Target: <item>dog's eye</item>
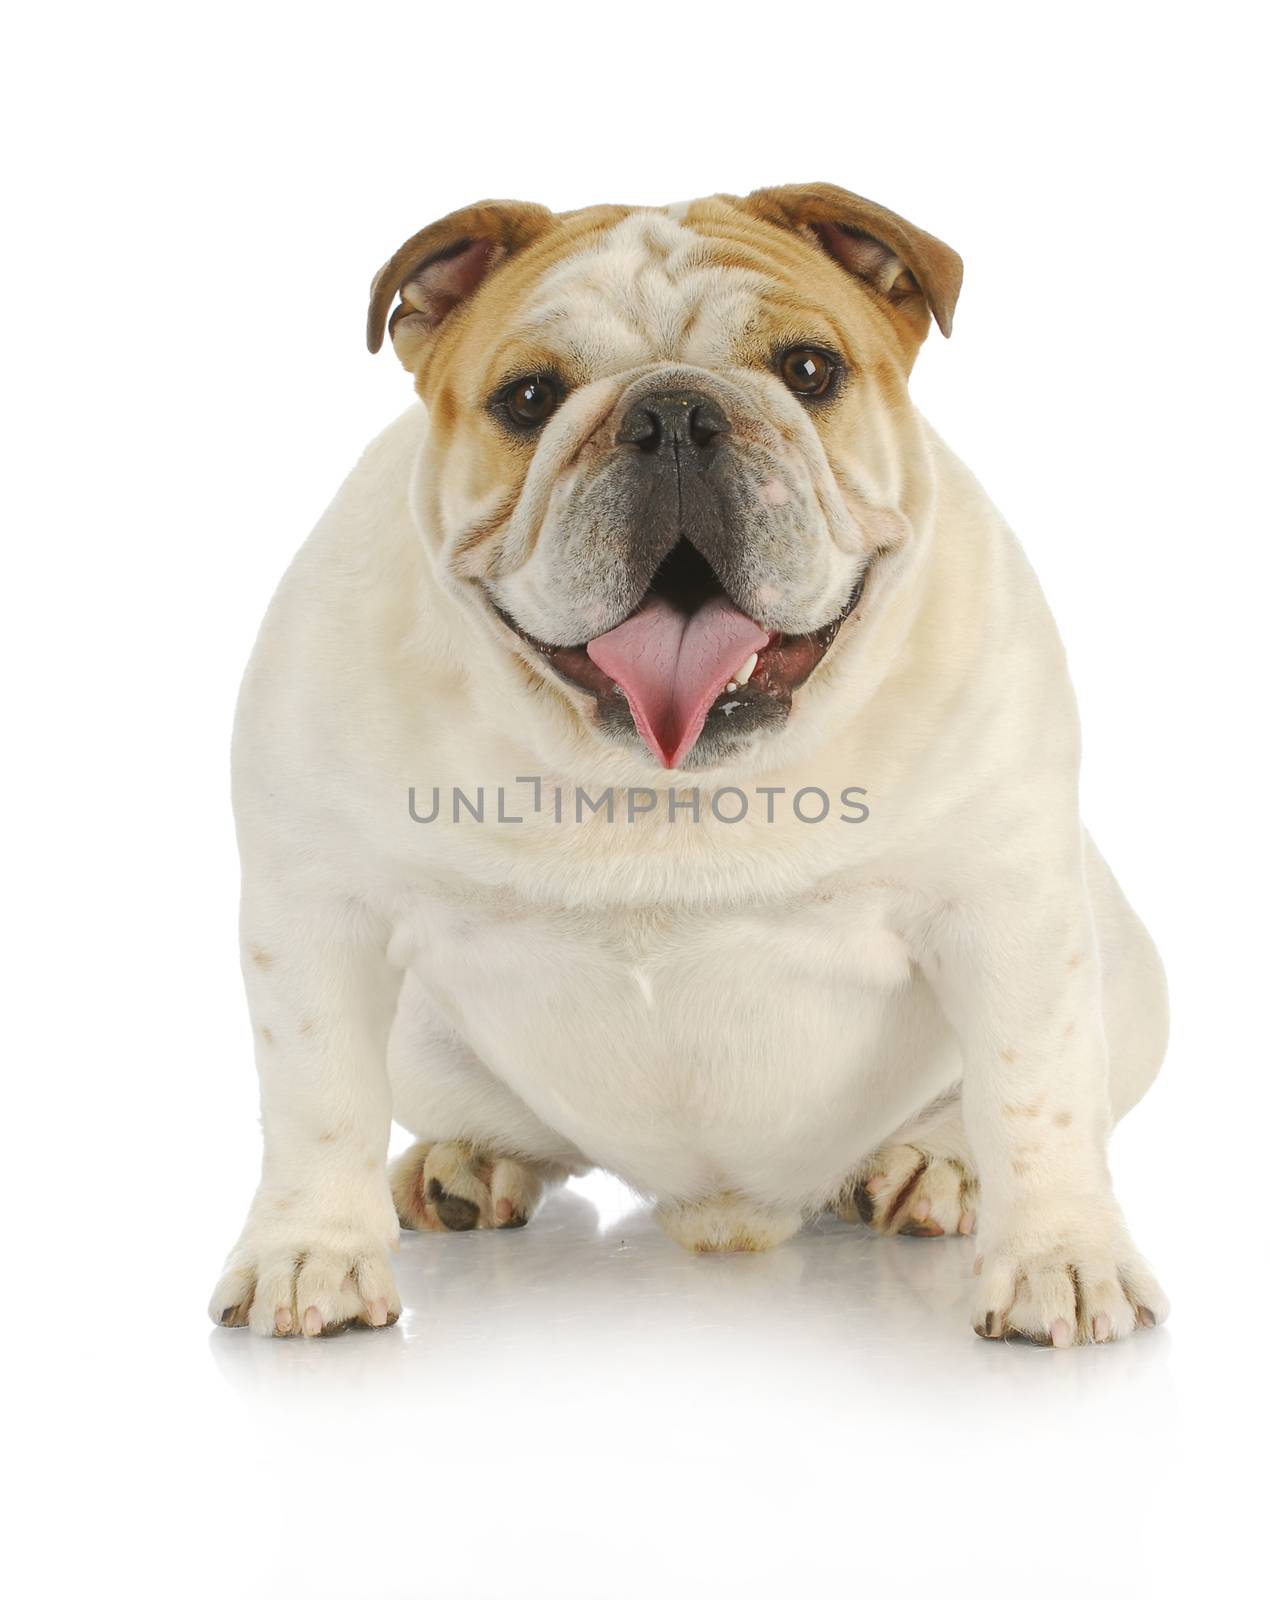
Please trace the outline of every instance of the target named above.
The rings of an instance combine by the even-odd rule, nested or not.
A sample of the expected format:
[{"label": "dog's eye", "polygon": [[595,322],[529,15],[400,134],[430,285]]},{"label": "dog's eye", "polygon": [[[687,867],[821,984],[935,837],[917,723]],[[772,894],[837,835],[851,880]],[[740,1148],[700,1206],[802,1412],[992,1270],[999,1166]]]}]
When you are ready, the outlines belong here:
[{"label": "dog's eye", "polygon": [[541,426],[559,405],[561,397],[559,385],[548,375],[533,375],[516,380],[503,391],[502,399],[507,415],[518,427],[529,429]]},{"label": "dog's eye", "polygon": [[795,347],[783,352],[779,362],[779,373],[786,386],[794,393],[805,398],[819,398],[827,393],[839,368],[826,352],[808,347]]}]

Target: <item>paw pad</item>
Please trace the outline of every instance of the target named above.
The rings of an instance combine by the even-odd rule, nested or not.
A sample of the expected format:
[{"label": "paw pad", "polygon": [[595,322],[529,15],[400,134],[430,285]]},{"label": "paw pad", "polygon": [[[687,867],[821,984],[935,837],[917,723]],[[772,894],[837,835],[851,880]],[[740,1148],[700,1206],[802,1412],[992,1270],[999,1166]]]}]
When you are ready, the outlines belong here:
[{"label": "paw pad", "polygon": [[460,1232],[490,1228],[511,1229],[525,1226],[549,1186],[565,1177],[564,1169],[484,1153],[456,1140],[417,1145],[391,1165],[389,1176],[399,1220],[407,1229]]}]

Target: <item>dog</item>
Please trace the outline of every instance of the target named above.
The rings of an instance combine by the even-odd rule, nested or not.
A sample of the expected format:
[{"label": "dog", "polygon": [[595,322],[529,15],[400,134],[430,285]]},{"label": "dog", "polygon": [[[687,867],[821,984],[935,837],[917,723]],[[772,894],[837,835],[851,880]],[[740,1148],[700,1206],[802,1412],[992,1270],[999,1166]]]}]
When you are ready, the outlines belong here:
[{"label": "dog", "polygon": [[[1167,1305],[1115,1202],[1105,1153],[1111,1125],[1143,1095],[1164,1057],[1168,1003],[1160,960],[1077,815],[1078,722],[1060,641],[1026,557],[977,482],[913,408],[906,381],[932,321],[949,335],[963,270],[955,251],[885,208],[831,185],[813,183],[656,208],[602,206],[561,214],[520,202],[480,202],[427,226],[397,250],[373,281],[367,320],[372,353],[388,334],[419,399],[369,447],[281,582],[245,675],[234,739],[234,800],[243,870],[241,945],[261,1088],[264,1151],[261,1184],[209,1308],[214,1321],[277,1337],[393,1323],[401,1311],[390,1263],[400,1228],[517,1228],[568,1175],[603,1167],[651,1199],[667,1233],[693,1251],[768,1249],[826,1210],[886,1234],[979,1235],[971,1320],[980,1336],[1062,1346],[1115,1340],[1163,1319]],[[393,1118],[419,1141],[388,1169]]]}]

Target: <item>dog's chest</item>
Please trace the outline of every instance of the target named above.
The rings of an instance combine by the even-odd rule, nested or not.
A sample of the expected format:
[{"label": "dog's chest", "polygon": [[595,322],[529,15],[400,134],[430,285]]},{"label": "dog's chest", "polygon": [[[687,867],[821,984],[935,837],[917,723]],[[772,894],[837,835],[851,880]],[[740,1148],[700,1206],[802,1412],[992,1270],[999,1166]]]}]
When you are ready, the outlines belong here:
[{"label": "dog's chest", "polygon": [[441,1014],[483,1061],[541,1117],[598,1161],[651,1188],[739,1181],[756,1145],[776,1138],[799,1149],[804,1171],[821,1141],[831,1163],[841,1160],[841,1125],[878,1098],[874,1072],[913,981],[911,955],[881,892],[806,894],[784,903],[711,911],[545,910],[508,899],[428,901],[402,930],[411,966]]}]

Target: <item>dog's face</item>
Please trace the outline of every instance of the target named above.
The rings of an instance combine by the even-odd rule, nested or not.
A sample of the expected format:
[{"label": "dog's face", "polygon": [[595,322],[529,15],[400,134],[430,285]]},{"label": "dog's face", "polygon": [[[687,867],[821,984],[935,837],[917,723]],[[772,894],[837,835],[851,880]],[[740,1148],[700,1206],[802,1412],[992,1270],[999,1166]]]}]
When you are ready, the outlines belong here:
[{"label": "dog's face", "polygon": [[913,445],[905,378],[933,313],[947,332],[961,274],[955,253],[887,212],[840,190],[819,186],[702,201],[664,211],[607,208],[556,216],[537,207],[492,203],[460,212],[416,236],[382,270],[371,293],[370,344],[377,349],[393,297],[392,338],[430,410],[430,508],[448,570],[478,596],[529,670],[546,676],[601,738],[644,746],[664,767],[717,765],[798,715],[798,690],[848,639],[843,625],[868,604],[876,570],[905,540],[903,461]]}]

